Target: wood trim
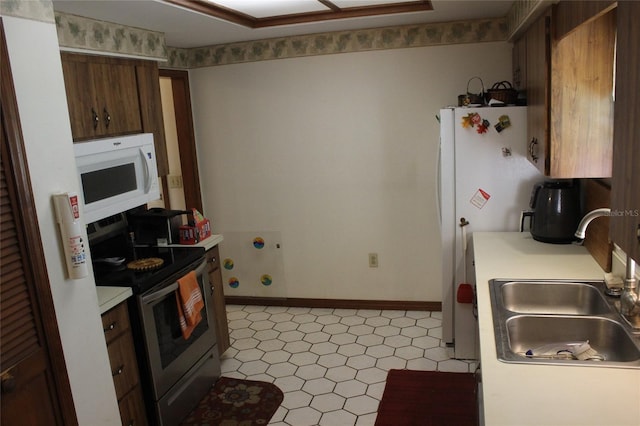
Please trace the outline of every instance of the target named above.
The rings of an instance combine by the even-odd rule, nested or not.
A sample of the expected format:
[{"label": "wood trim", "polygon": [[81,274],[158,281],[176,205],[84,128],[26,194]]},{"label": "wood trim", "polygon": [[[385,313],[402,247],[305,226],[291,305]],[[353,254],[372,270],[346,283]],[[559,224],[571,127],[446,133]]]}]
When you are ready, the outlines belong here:
[{"label": "wood trim", "polygon": [[0,91],[1,117],[7,137],[8,156],[13,167],[10,172],[18,190],[15,195],[21,212],[16,218],[17,225],[25,231],[22,237],[29,253],[30,268],[24,272],[31,273],[39,312],[53,377],[57,394],[56,402],[65,425],[77,425],[78,421],[70,387],[58,326],[41,240],[41,234],[36,220],[21,220],[21,218],[36,218],[37,214],[32,194],[32,189],[20,121],[19,113],[6,42],[3,20],[0,19]]},{"label": "wood trim", "polygon": [[401,2],[383,5],[376,5],[341,8],[328,6],[326,1],[318,0],[332,10],[286,15],[262,18],[256,18],[240,12],[199,0],[165,0],[165,2],[173,4],[211,16],[251,28],[259,28],[340,19],[415,12],[434,10],[430,0],[426,0],[407,2]]},{"label": "wood trim", "polygon": [[596,1],[592,0],[588,1],[582,0],[580,1],[562,1],[558,3],[555,17],[555,32],[554,37],[558,39],[562,38],[580,26],[598,18],[607,13],[617,6],[617,1],[609,0]]},{"label": "wood trim", "polygon": [[442,311],[442,302],[418,301],[361,300],[339,299],[288,298],[259,297],[243,296],[225,296],[225,304],[244,305],[277,306],[320,308],[351,309],[395,310],[424,311]]},{"label": "wood trim", "polygon": [[[591,222],[586,231],[586,236],[584,241],[584,245],[599,265],[606,272],[610,272],[612,267],[612,255],[613,245],[609,239],[610,217],[602,217]],[[602,181],[597,179],[586,179],[584,192],[585,196],[585,213],[598,208],[611,207],[611,188]]]},{"label": "wood trim", "polygon": [[196,153],[195,138],[195,133],[193,125],[189,80],[187,71],[160,69],[159,76],[170,78],[172,83],[173,98],[175,114],[176,127],[181,167],[183,179],[183,189],[185,200],[185,206],[188,208],[196,208],[198,211],[203,212],[198,164]]}]

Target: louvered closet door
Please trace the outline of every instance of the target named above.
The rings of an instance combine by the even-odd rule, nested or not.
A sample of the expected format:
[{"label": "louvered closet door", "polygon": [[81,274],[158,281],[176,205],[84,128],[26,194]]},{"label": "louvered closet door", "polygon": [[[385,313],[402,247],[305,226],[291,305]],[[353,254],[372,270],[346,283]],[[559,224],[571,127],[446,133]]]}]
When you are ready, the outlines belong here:
[{"label": "louvered closet door", "polygon": [[53,382],[42,332],[39,326],[39,318],[34,309],[34,295],[29,282],[28,265],[29,254],[25,252],[21,232],[17,226],[14,208],[15,202],[11,185],[11,177],[6,166],[7,154],[6,136],[3,125],[2,138],[2,161],[0,185],[0,228],[1,232],[0,273],[0,372],[2,370],[1,425],[50,425],[61,424],[55,409],[55,401],[51,392]]},{"label": "louvered closet door", "polygon": [[44,258],[39,229],[35,222],[35,210],[25,153],[15,93],[4,33],[4,22],[0,19],[0,139],[0,372],[0,424],[33,426],[48,425],[78,425],[64,361]]}]

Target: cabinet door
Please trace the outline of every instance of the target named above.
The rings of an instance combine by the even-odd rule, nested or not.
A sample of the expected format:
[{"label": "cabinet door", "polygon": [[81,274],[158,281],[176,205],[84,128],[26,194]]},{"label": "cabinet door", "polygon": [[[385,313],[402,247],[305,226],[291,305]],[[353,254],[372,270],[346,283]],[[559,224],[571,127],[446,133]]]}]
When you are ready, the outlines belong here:
[{"label": "cabinet door", "polygon": [[96,105],[101,122],[99,134],[106,136],[114,136],[135,133],[142,133],[140,106],[138,95],[135,65],[110,63],[91,63],[92,77],[96,93]]},{"label": "cabinet door", "polygon": [[530,27],[525,35],[526,39],[526,68],[527,112],[527,157],[543,174],[548,173],[548,165],[544,158],[548,150],[549,132],[548,124],[549,120],[549,94],[550,60],[550,13],[542,16]]},{"label": "cabinet door", "polygon": [[163,116],[162,103],[160,88],[160,77],[157,63],[153,61],[139,61],[136,67],[136,73],[138,85],[138,93],[140,100],[140,106],[142,122],[142,126],[144,133],[154,133],[154,142],[159,176],[166,176],[169,172],[169,166],[166,145]]},{"label": "cabinet door", "polygon": [[219,354],[222,355],[230,346],[230,342],[225,302],[222,284],[222,277],[220,267],[219,251],[217,246],[207,252],[207,260],[209,264],[209,279],[213,292],[213,299],[215,312],[216,334]]},{"label": "cabinet door", "polygon": [[638,77],[640,44],[640,2],[619,2],[617,17],[617,48],[614,129],[612,194],[612,209],[614,213],[610,219],[611,239],[636,261],[640,261],[640,245],[638,233],[640,229],[640,171],[637,166],[640,162],[640,121],[636,115],[640,108],[640,81]]},{"label": "cabinet door", "polygon": [[556,178],[610,177],[612,164],[613,116],[613,88],[614,58],[616,31],[616,13],[611,11],[579,25],[562,39],[553,39],[552,48],[550,138],[548,155],[549,161],[549,175]]},{"label": "cabinet door", "polygon": [[85,55],[63,53],[61,56],[72,131],[74,141],[81,141],[96,138],[138,133],[142,132],[141,116],[136,74],[135,61],[108,58]]},{"label": "cabinet door", "polygon": [[62,57],[62,64],[72,133],[74,140],[84,140],[92,138],[98,133],[101,119],[98,112],[93,81],[93,75],[90,64],[86,61],[74,60],[67,60],[64,54]]},{"label": "cabinet door", "polygon": [[145,407],[140,386],[137,386],[122,399],[119,403],[121,422],[123,426],[143,426],[147,424],[145,411]]}]

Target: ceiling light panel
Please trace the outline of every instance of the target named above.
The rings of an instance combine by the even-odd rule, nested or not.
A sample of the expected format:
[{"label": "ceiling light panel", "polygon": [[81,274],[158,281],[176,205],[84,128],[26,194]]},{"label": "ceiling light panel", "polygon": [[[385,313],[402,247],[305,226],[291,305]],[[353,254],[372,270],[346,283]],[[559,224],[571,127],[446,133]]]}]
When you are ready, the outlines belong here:
[{"label": "ceiling light panel", "polygon": [[271,0],[267,1],[263,0],[206,0],[210,3],[230,9],[257,18],[262,18],[312,12],[325,11],[331,10],[316,0]]},{"label": "ceiling light panel", "polygon": [[341,9],[356,7],[379,6],[391,5],[401,3],[420,3],[421,0],[331,0],[331,2]]}]

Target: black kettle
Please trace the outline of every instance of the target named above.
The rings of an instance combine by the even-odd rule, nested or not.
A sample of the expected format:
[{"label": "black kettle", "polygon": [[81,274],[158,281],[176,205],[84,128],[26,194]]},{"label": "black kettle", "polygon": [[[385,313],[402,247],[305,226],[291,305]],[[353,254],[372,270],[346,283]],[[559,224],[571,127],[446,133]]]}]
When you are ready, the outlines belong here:
[{"label": "black kettle", "polygon": [[574,234],[581,218],[580,185],[572,180],[551,180],[536,184],[533,188],[530,201],[531,211],[523,212],[521,223],[521,231],[524,227],[524,219],[530,216],[530,231],[533,238],[538,241],[557,244],[568,244],[575,240]]}]

